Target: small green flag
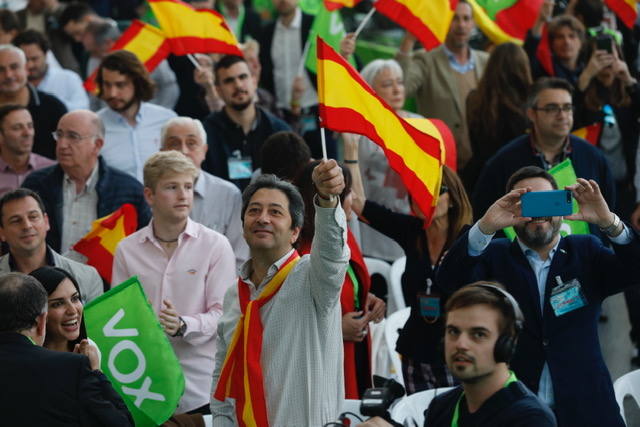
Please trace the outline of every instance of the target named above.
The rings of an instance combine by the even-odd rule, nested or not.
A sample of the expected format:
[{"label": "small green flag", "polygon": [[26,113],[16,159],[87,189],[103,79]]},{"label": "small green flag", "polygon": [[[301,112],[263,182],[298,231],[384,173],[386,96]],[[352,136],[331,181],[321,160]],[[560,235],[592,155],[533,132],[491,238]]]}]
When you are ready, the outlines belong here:
[{"label": "small green flag", "polygon": [[[577,181],[577,177],[570,158],[567,159],[547,171],[555,178],[559,189],[564,189],[566,186],[575,184]],[[560,233],[563,237],[572,234],[590,234],[589,225],[586,221],[581,221],[563,220],[560,230]],[[513,226],[503,229],[506,236],[511,240],[515,239],[516,235]],[[573,203],[573,213],[577,213],[579,209],[577,201],[574,198]]]},{"label": "small green flag", "polygon": [[185,382],[181,367],[170,343],[160,325],[157,318],[148,302],[138,278],[135,276],[90,302],[84,309],[84,317],[88,335],[98,346],[102,354],[101,369],[110,380],[115,390],[120,394],[134,418],[136,426],[156,426],[162,424],[175,412],[180,399],[184,392]]},{"label": "small green flag", "polygon": [[[338,51],[340,42],[346,33],[344,27],[341,15],[339,9],[334,11],[328,11],[322,2],[314,20],[307,43],[311,43],[310,44],[305,63],[305,67],[311,72],[316,73],[317,67],[317,55],[316,51],[317,37],[318,35],[328,44]],[[349,63],[355,66],[355,61],[351,57]]]}]

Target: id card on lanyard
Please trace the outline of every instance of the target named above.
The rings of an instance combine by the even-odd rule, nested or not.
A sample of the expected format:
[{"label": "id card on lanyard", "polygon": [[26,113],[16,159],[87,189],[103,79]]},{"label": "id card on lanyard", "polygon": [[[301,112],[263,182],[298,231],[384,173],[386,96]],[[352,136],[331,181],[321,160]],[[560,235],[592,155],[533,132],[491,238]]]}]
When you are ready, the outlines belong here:
[{"label": "id card on lanyard", "polygon": [[418,294],[418,299],[419,303],[420,313],[426,322],[430,323],[434,323],[441,316],[440,307],[440,296],[435,293],[432,293],[431,290],[433,283],[431,278],[427,278],[427,287],[426,292],[422,292]]},{"label": "id card on lanyard", "polygon": [[580,282],[576,279],[563,283],[560,276],[555,276],[557,286],[551,290],[550,303],[556,316],[558,317],[583,307],[588,303],[582,291]]}]

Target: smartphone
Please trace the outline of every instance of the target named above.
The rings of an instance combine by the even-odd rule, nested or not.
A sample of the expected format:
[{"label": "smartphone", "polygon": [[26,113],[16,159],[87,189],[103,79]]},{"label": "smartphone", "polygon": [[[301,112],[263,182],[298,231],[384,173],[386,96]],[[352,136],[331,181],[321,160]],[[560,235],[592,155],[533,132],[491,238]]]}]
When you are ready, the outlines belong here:
[{"label": "smartphone", "polygon": [[554,190],[550,191],[529,192],[522,195],[521,198],[522,217],[541,217],[564,216],[570,215],[572,212],[573,197],[571,192],[567,190]]},{"label": "smartphone", "polygon": [[613,40],[610,36],[606,35],[599,35],[596,39],[596,46],[598,50],[604,50],[608,52],[608,53],[612,53],[612,46]]}]

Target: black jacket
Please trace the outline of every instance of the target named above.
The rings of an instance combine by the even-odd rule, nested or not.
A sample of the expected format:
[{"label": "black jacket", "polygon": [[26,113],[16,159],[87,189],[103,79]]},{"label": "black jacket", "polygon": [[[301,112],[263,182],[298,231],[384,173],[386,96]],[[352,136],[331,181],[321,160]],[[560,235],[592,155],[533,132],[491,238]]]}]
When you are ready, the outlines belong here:
[{"label": "black jacket", "polygon": [[88,358],[82,355],[66,352],[52,351],[33,344],[23,335],[16,333],[1,333],[0,338],[0,376],[2,383],[0,390],[0,424],[8,426],[45,426],[49,427],[92,426],[133,426],[133,420],[126,406],[104,375],[97,371],[91,371]]},{"label": "black jacket", "polygon": [[[553,427],[557,425],[554,416],[550,409],[543,403],[529,390],[521,382],[517,381],[495,393],[472,415],[472,421],[468,420],[463,424],[464,419],[460,417],[458,427]],[[455,408],[462,392],[462,386],[456,388],[434,398],[425,414],[425,427],[450,427]],[[461,412],[465,412],[462,407],[466,404],[463,399],[460,405]]]}]

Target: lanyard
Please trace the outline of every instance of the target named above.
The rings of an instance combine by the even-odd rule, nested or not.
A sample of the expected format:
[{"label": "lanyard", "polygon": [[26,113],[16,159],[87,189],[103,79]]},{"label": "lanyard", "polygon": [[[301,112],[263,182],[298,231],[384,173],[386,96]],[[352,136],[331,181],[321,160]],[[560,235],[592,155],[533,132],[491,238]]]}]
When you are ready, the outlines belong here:
[{"label": "lanyard", "polygon": [[354,304],[355,310],[359,310],[360,306],[359,299],[359,286],[360,288],[359,282],[355,273],[351,265],[349,263],[347,270],[347,272],[353,284],[354,302]]},{"label": "lanyard", "polygon": [[[451,424],[451,427],[458,427],[459,411],[460,404],[462,399],[464,395],[464,391],[459,398],[457,403],[456,404]],[[510,384],[517,381],[517,379],[514,372],[510,370],[510,375],[503,387],[505,388]]]}]

